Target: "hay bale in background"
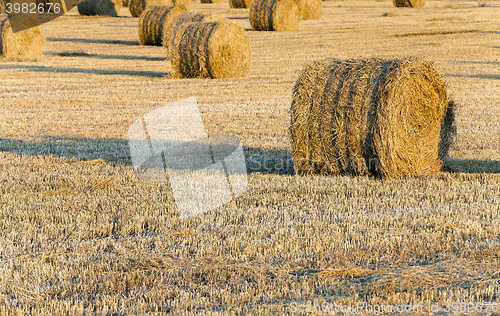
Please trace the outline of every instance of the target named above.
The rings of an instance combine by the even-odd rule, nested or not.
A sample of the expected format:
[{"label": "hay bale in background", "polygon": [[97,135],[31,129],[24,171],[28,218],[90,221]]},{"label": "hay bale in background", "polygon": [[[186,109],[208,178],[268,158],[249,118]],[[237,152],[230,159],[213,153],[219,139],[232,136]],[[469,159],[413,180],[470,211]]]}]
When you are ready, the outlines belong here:
[{"label": "hay bale in background", "polygon": [[96,15],[94,8],[94,0],[86,0],[79,2],[77,5],[78,11],[80,15],[91,16]]},{"label": "hay bale in background", "polygon": [[436,71],[432,62],[420,57],[409,57],[390,61],[385,61],[376,59],[339,61],[330,59],[310,63],[302,72],[294,87],[291,110],[292,115],[290,128],[293,154],[298,171],[302,174],[328,174],[377,175],[383,177],[398,177],[408,175],[422,175],[440,171],[443,158],[447,155],[453,123],[452,107],[453,103],[449,101],[445,81]]},{"label": "hay bale in background", "polygon": [[200,0],[201,3],[222,3],[225,1],[223,0]]},{"label": "hay bale in background", "polygon": [[[27,15],[22,14],[20,15],[15,15],[10,17],[6,16],[1,16],[0,27],[0,56],[7,58],[34,60],[39,59],[42,55],[42,51],[45,43],[45,39],[35,19],[32,18]],[[12,32],[11,23],[21,26],[25,30],[14,33]]]},{"label": "hay bale in background", "polygon": [[171,0],[130,0],[130,3],[129,8],[130,12],[133,17],[140,17],[143,12],[147,7],[152,6],[171,6],[173,5]]},{"label": "hay bale in background", "polygon": [[185,29],[178,47],[179,59],[172,61],[172,65],[175,70],[184,77],[189,78],[197,77],[210,78],[235,78],[242,77],[249,71],[251,59],[251,48],[249,39],[244,29],[240,26],[231,22],[202,22],[200,23],[189,23]]},{"label": "hay bale in background", "polygon": [[253,0],[250,8],[249,19],[253,29],[257,31],[277,31],[298,30],[301,17],[301,13],[299,5],[296,0]]},{"label": "hay bale in background", "polygon": [[163,32],[163,36],[162,45],[166,48],[167,52],[168,59],[174,64],[178,64],[179,56],[179,52],[178,48],[183,34],[186,28],[190,23],[203,22],[219,22],[226,21],[225,17],[221,16],[211,15],[204,15],[196,13],[192,11],[186,11],[174,16],[170,23],[166,24]]},{"label": "hay bale in background", "polygon": [[140,17],[143,11],[150,6],[173,6],[184,5],[186,9],[190,10],[191,4],[191,0],[130,0],[129,10],[132,16],[136,17]]},{"label": "hay bale in background", "polygon": [[106,16],[117,17],[119,14],[122,7],[122,0],[94,0],[94,10],[96,14],[102,16]]},{"label": "hay bale in background", "polygon": [[187,11],[183,4],[179,6],[150,6],[142,13],[139,22],[139,37],[141,45],[149,45],[162,46],[163,34],[166,27],[173,19],[177,15]]},{"label": "hay bale in background", "polygon": [[395,7],[423,7],[425,4],[425,0],[393,0],[393,3]]},{"label": "hay bale in background", "polygon": [[192,0],[174,0],[173,3],[174,6],[183,5],[184,5],[186,9],[190,10],[191,8],[191,6]]},{"label": "hay bale in background", "polygon": [[250,8],[252,1],[253,0],[229,0],[229,4],[231,8]]},{"label": "hay bale in background", "polygon": [[301,10],[301,18],[304,20],[316,20],[321,18],[322,12],[322,0],[299,0],[299,6]]}]

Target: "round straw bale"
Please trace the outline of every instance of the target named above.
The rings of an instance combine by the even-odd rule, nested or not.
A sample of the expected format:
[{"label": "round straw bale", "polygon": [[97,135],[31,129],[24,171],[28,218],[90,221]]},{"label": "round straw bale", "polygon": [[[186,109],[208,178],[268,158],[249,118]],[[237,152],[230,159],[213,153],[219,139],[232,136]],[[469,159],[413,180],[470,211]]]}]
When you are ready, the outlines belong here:
[{"label": "round straw bale", "polygon": [[322,10],[322,0],[299,0],[299,6],[301,10],[301,18],[304,20],[316,20],[321,18]]},{"label": "round straw bale", "polygon": [[204,15],[196,13],[192,11],[186,11],[174,16],[168,24],[165,24],[165,27],[163,31],[163,38],[162,45],[166,48],[168,57],[173,64],[178,64],[179,55],[178,51],[179,44],[181,40],[182,35],[186,28],[189,23],[202,22],[219,22],[226,21],[225,17],[221,16],[213,15]]},{"label": "round straw bale", "polygon": [[132,16],[136,17],[140,17],[143,12],[147,7],[152,6],[172,6],[174,5],[172,0],[130,0],[130,4],[129,9],[131,13]]},{"label": "round straw bale", "polygon": [[96,14],[102,16],[106,16],[117,17],[119,14],[122,7],[122,1],[120,0],[94,0],[94,10]]},{"label": "round straw bale", "polygon": [[301,19],[301,13],[299,5],[296,0],[253,0],[251,6],[250,5],[249,19],[253,29],[257,31],[276,31],[299,30],[299,23]]},{"label": "round straw bale", "polygon": [[250,8],[252,1],[253,0],[229,0],[229,4],[231,8]]},{"label": "round straw bale", "polygon": [[80,15],[91,16],[96,15],[94,8],[94,0],[86,0],[79,2],[77,5],[78,11]]},{"label": "round straw bale", "polygon": [[[43,48],[45,43],[45,39],[35,19],[25,14],[19,14],[21,15],[5,16],[0,16],[0,56],[11,59],[10,58],[22,60],[35,60],[41,57]],[[24,30],[14,33],[11,26],[13,24]]]},{"label": "round straw bale", "polygon": [[179,6],[150,6],[142,13],[139,22],[139,37],[141,45],[149,45],[162,46],[163,33],[165,28],[176,15],[186,11],[184,4]]},{"label": "round straw bale", "polygon": [[165,24],[165,27],[163,31],[163,38],[162,42],[163,46],[167,49],[168,55],[170,55],[170,47],[177,47],[180,41],[181,35],[188,23],[203,21],[204,15],[196,13],[192,11],[185,11],[175,16],[171,19],[169,23]]},{"label": "round straw bale", "polygon": [[188,78],[198,77],[209,78],[232,78],[243,77],[249,70],[251,58],[251,51],[250,42],[243,28],[240,26],[231,22],[201,22],[197,23],[189,23],[185,29],[178,47],[179,59],[172,61],[173,68],[181,75]]},{"label": "round straw bale", "polygon": [[331,59],[313,62],[306,66],[300,75],[293,90],[290,131],[292,142],[292,150],[298,171],[302,174],[329,174],[374,175],[382,177],[399,177],[407,175],[422,175],[440,171],[452,139],[453,123],[453,104],[448,97],[445,81],[435,69],[433,63],[421,57],[409,57],[387,61],[375,59],[339,61]]},{"label": "round straw bale", "polygon": [[425,4],[425,0],[393,0],[394,6],[397,7],[423,7]]},{"label": "round straw bale", "polygon": [[187,10],[190,10],[191,8],[192,0],[174,0],[173,3],[173,5],[177,6],[180,5],[184,5]]}]

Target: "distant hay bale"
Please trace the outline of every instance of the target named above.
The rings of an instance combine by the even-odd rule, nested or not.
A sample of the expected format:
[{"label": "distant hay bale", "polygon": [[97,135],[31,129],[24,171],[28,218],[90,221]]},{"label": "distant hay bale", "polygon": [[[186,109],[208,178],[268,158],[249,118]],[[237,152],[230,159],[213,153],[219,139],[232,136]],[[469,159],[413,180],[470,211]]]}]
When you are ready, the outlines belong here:
[{"label": "distant hay bale", "polygon": [[186,27],[182,35],[178,48],[179,59],[172,61],[173,68],[182,76],[188,78],[200,77],[205,78],[235,78],[242,77],[249,71],[251,58],[251,48],[249,39],[244,29],[240,26],[231,22],[200,22],[198,23],[189,23]]},{"label": "distant hay bale", "polygon": [[301,17],[301,11],[298,2],[295,0],[253,0],[250,9],[249,18],[252,28],[257,31],[277,31],[298,30]]},{"label": "distant hay bale", "polygon": [[106,16],[117,17],[119,14],[122,7],[122,1],[120,0],[94,0],[94,10],[96,14],[102,16]]},{"label": "distant hay bale", "polygon": [[191,6],[192,0],[174,0],[173,3],[173,5],[177,6],[180,5],[184,5],[187,10],[190,10],[191,8]]},{"label": "distant hay bale", "polygon": [[393,0],[393,3],[395,7],[423,7],[425,4],[425,0]]},{"label": "distant hay bale", "polygon": [[167,25],[173,20],[176,15],[186,11],[184,4],[179,6],[150,6],[142,13],[139,22],[139,37],[141,45],[149,45],[162,46],[163,33]]},{"label": "distant hay bale", "polygon": [[191,0],[130,0],[129,10],[132,16],[136,17],[140,17],[142,13],[147,7],[152,6],[173,6],[184,5],[186,9],[190,9],[191,5]]},{"label": "distant hay bale", "polygon": [[231,8],[250,8],[252,1],[253,0],[229,0],[229,4]]},{"label": "distant hay bale", "polygon": [[449,100],[445,82],[435,69],[434,64],[421,57],[409,57],[387,61],[375,59],[341,61],[330,59],[313,62],[307,65],[300,75],[293,90],[290,131],[292,142],[292,150],[298,171],[302,174],[318,174],[336,175],[340,174],[363,175],[374,175],[382,177],[399,177],[407,175],[422,175],[440,171],[453,138],[454,125],[453,102]]},{"label": "distant hay bale", "polygon": [[174,16],[169,23],[165,25],[163,32],[163,36],[162,45],[166,48],[168,57],[172,64],[178,64],[179,56],[179,52],[178,48],[183,34],[186,28],[190,23],[203,22],[219,22],[226,21],[225,17],[221,16],[213,15],[204,15],[196,13],[192,11],[186,11]]},{"label": "distant hay bale", "polygon": [[172,6],[172,0],[130,0],[129,10],[133,17],[140,17],[142,13],[147,7],[152,6],[160,6],[162,7],[167,6]]},{"label": "distant hay bale", "polygon": [[322,12],[322,0],[299,0],[299,6],[301,10],[301,18],[304,20],[316,20],[321,18]]},{"label": "distant hay bale", "polygon": [[[35,19],[26,15],[22,14],[9,17],[5,16],[0,17],[0,56],[11,59],[9,58],[24,60],[35,60],[41,57],[43,48],[45,43],[45,39]],[[25,30],[13,33],[11,25],[13,22],[20,28]]]},{"label": "distant hay bale", "polygon": [[225,1],[223,0],[200,0],[201,3],[222,3]]},{"label": "distant hay bale", "polygon": [[386,12],[381,15],[384,17],[398,17],[402,15],[392,12]]},{"label": "distant hay bale", "polygon": [[[146,6],[146,1],[144,0],[129,0],[129,10],[132,16],[135,17],[140,17]],[[162,6],[169,6],[171,1],[167,0],[160,0],[160,3],[155,3],[155,5]]]},{"label": "distant hay bale", "polygon": [[94,0],[86,0],[79,2],[77,5],[78,11],[80,15],[91,16],[96,15],[94,8]]},{"label": "distant hay bale", "polygon": [[171,0],[130,0],[129,8],[130,12],[133,17],[140,17],[143,12],[147,7],[152,6],[171,6],[173,5]]}]

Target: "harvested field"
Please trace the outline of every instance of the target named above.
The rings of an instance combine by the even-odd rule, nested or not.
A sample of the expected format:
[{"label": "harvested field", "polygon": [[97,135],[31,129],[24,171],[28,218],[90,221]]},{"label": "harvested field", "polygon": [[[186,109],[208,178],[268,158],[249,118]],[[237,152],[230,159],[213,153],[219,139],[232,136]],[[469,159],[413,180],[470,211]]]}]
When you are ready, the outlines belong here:
[{"label": "harvested field", "polygon": [[[138,21],[123,7],[117,17],[81,17],[75,8],[66,15],[40,26],[47,41],[39,62],[0,59],[0,267],[0,315],[156,315],[161,314],[188,315],[284,315],[314,304],[344,305],[371,304],[422,306],[422,311],[400,313],[394,310],[385,315],[431,315],[428,305],[440,307],[433,315],[460,314],[443,311],[454,302],[466,302],[483,309],[469,315],[495,315],[491,307],[500,305],[500,121],[496,118],[500,110],[500,1],[489,1],[485,7],[474,1],[427,1],[423,8],[395,8],[392,1],[324,1],[321,20],[301,20],[300,30],[288,32],[253,32],[246,9],[231,9],[228,3],[192,3],[194,13],[223,15],[246,30],[252,49],[252,61],[247,76],[237,79],[176,78],[164,47],[140,45],[137,31]],[[456,104],[456,136],[443,170],[431,175],[384,179],[366,176],[295,175],[289,131],[293,87],[307,62],[329,58],[344,60],[374,59],[393,60],[418,55],[434,62]],[[127,130],[133,122],[161,106],[195,95],[207,134],[235,134],[242,142],[248,170],[248,190],[227,204],[189,219],[180,219],[169,183],[139,181],[135,176],[128,147]],[[364,310],[357,315],[376,315]]]}]

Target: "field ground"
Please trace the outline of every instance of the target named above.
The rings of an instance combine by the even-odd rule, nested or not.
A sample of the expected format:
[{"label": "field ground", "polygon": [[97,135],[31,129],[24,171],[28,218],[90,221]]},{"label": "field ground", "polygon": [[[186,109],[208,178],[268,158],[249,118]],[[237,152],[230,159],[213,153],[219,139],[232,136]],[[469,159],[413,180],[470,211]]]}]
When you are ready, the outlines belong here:
[{"label": "field ground", "polygon": [[[137,20],[123,9],[121,18],[81,17],[75,11],[41,27],[47,39],[44,57],[38,62],[0,61],[0,314],[66,315],[187,314],[292,314],[294,303],[369,304],[425,304],[421,314],[428,314],[427,303],[440,303],[439,314],[444,314],[445,304],[453,302],[500,302],[500,18],[500,1],[428,1],[423,9],[394,8],[391,1],[325,1],[322,20],[302,22],[300,32],[251,32],[247,9],[229,9],[227,4],[193,4],[194,11],[222,14],[246,28],[253,48],[251,72],[241,80],[175,79],[162,47],[143,47],[138,44]],[[396,58],[422,54],[435,61],[457,103],[457,137],[446,164],[451,171],[429,176],[387,180],[358,177],[295,176],[292,168],[288,133],[291,90],[304,63],[325,57],[347,58]],[[209,134],[223,133],[236,135],[242,140],[249,163],[249,187],[246,193],[225,206],[191,219],[180,219],[167,183],[139,182],[133,172],[128,151],[127,129],[134,120],[157,107],[195,95]],[[467,315],[492,313],[484,309]]]}]

